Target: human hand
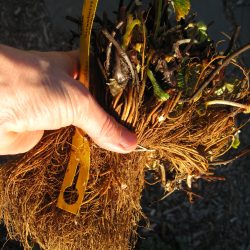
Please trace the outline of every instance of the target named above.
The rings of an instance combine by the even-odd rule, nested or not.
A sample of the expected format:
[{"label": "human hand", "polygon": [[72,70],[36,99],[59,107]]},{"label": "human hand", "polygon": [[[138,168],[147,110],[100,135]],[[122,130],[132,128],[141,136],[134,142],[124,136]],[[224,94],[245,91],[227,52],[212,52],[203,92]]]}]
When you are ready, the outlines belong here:
[{"label": "human hand", "polygon": [[71,125],[78,127],[85,131],[99,146],[109,150],[121,153],[127,153],[133,150],[136,146],[136,136],[118,123],[100,107],[85,87],[72,77],[77,73],[78,52],[46,52],[22,51],[4,45],[0,45],[0,151],[0,155],[16,154],[26,152],[35,146],[43,136],[44,130],[52,130]]}]

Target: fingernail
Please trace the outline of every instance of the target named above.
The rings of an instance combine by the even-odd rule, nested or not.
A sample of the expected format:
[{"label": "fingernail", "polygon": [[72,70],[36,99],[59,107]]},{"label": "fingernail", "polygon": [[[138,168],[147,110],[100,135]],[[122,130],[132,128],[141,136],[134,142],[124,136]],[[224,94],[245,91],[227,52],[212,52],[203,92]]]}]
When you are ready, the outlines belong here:
[{"label": "fingernail", "polygon": [[120,144],[125,150],[130,151],[131,151],[136,148],[137,144],[137,138],[135,134],[126,129],[123,129],[121,135],[121,140]]}]

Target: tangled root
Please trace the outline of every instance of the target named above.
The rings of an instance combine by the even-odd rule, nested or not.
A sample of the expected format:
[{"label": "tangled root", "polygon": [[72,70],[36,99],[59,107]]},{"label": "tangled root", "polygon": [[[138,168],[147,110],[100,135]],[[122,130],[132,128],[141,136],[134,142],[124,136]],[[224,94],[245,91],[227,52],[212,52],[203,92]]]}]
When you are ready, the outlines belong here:
[{"label": "tangled root", "polygon": [[91,148],[92,156],[90,178],[84,201],[78,217],[57,208],[56,204],[65,170],[72,131],[72,127],[48,133],[35,149],[26,154],[20,161],[1,168],[1,181],[5,182],[4,190],[1,185],[1,200],[5,200],[2,210],[5,223],[10,237],[21,241],[26,249],[30,249],[35,241],[44,249],[128,249],[132,248],[136,232],[136,226],[141,215],[140,198],[143,186],[145,158],[142,154],[135,156],[135,152],[129,155],[121,155],[113,154],[97,147],[93,144]]},{"label": "tangled root", "polygon": [[[175,176],[170,186],[173,190],[179,182],[190,176],[206,176],[209,172],[208,156],[213,150],[213,156],[218,155],[225,151],[230,143],[234,125],[233,118],[234,113],[222,111],[215,115],[213,111],[202,117],[198,118],[194,108],[177,119],[167,121],[157,127],[146,129],[139,137],[139,144],[147,150],[140,152],[136,152],[126,155],[111,153],[98,147],[92,142],[91,147],[91,170],[89,183],[79,215],[75,216],[57,208],[56,204],[69,155],[70,143],[74,129],[70,127],[56,131],[48,132],[37,146],[21,158],[21,160],[1,167],[1,201],[3,217],[10,237],[21,241],[26,249],[30,249],[35,241],[44,249],[132,249],[136,240],[136,230],[139,220],[143,217],[140,204],[141,193],[144,186],[144,171],[146,165],[151,165],[155,162],[168,166],[168,172],[174,172]],[[145,125],[146,116],[140,120]]]}]

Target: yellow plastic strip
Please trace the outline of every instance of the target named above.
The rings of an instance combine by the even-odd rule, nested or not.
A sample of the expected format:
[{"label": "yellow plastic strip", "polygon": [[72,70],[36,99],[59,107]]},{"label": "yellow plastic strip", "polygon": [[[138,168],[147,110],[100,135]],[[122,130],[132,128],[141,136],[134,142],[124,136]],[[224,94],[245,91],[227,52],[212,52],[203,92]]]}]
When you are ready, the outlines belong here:
[{"label": "yellow plastic strip", "polygon": [[[71,154],[70,157],[66,172],[60,192],[57,203],[57,207],[74,214],[78,214],[84,197],[85,192],[89,177],[90,161],[90,149],[89,142],[85,134],[77,129],[76,130],[72,140]],[[89,88],[89,65],[90,43],[91,32],[98,2],[98,0],[85,0],[82,11],[82,32],[80,40],[80,69],[79,80],[85,87]],[[72,186],[76,173],[78,165],[79,167],[79,172],[75,187],[78,193],[78,196],[76,202],[72,204],[67,203],[64,198],[64,193],[67,188]]]},{"label": "yellow plastic strip", "polygon": [[89,86],[89,61],[90,45],[91,29],[92,31],[93,21],[95,16],[96,10],[98,4],[98,0],[85,0],[84,2],[84,6],[82,10],[82,32],[80,40],[80,63],[81,67],[79,80],[88,88]]}]

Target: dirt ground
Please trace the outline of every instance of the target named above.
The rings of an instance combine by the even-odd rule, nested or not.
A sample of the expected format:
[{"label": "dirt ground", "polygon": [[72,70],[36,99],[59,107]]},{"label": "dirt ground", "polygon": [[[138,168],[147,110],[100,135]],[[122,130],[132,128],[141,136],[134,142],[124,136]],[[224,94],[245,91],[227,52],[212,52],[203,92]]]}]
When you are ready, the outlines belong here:
[{"label": "dirt ground", "polygon": [[[250,250],[250,155],[226,167],[217,167],[216,172],[218,176],[223,176],[227,179],[223,181],[209,183],[201,180],[195,184],[195,193],[199,195],[193,204],[189,202],[186,193],[182,191],[178,191],[170,195],[166,199],[159,201],[163,195],[158,187],[147,187],[144,192],[142,203],[144,211],[149,217],[151,223],[150,230],[142,226],[139,229],[140,238],[136,248],[138,250],[183,250],[203,249],[224,250]],[[65,50],[70,49],[70,32],[58,31],[53,24],[53,17],[43,1],[29,0],[0,0],[0,43],[7,44],[16,47],[26,49],[51,50]],[[0,226],[0,245],[1,249],[22,249],[18,242],[8,240],[5,232],[4,225]],[[241,147],[243,148],[250,144],[250,128],[245,128],[241,134]],[[6,160],[1,156],[0,161]]]}]

